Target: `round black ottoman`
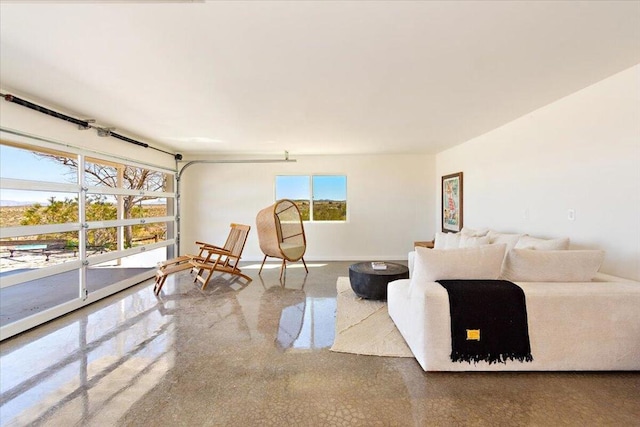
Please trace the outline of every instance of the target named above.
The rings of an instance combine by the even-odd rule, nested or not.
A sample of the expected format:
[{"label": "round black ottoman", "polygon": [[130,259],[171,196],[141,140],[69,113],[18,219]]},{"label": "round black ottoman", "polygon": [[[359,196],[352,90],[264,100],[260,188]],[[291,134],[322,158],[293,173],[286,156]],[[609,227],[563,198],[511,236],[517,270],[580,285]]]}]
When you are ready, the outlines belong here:
[{"label": "round black ottoman", "polygon": [[387,296],[387,284],[392,281],[399,279],[405,279],[409,278],[409,271],[407,266],[395,263],[385,262],[387,268],[384,270],[374,270],[371,262],[363,262],[354,264],[349,267],[349,277],[352,288],[356,295],[362,298],[378,300],[386,300]]}]

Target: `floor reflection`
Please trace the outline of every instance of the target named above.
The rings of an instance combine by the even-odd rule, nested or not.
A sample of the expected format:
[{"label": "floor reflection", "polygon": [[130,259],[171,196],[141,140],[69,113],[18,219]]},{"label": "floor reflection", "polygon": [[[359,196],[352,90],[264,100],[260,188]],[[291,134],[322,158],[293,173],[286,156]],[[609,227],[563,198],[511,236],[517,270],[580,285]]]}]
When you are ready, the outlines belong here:
[{"label": "floor reflection", "polygon": [[276,339],[276,343],[279,349],[285,350],[292,347],[297,340],[301,332],[304,318],[306,304],[306,300],[303,296],[303,301],[283,308],[280,319]]},{"label": "floor reflection", "polygon": [[179,273],[168,279],[159,297],[152,293],[152,280],[60,318],[48,324],[0,343],[0,426],[49,425],[112,425],[161,387],[173,384],[174,378],[184,378],[186,366],[197,365],[205,361],[223,360],[232,366],[244,357],[244,352],[252,353],[252,362],[258,357],[330,347],[334,339],[335,297],[329,296],[334,290],[313,282],[308,285],[305,270],[293,269],[280,281],[277,270],[271,269],[261,275],[253,274],[254,281],[248,282],[226,275],[215,277],[204,291],[194,282],[189,272]]},{"label": "floor reflection", "polygon": [[333,344],[335,333],[335,322],[336,298],[322,298],[306,297],[306,309],[302,321],[300,332],[290,347],[297,349],[314,349],[329,348]]},{"label": "floor reflection", "polygon": [[67,316],[66,325],[21,346],[12,345],[8,351],[3,343],[0,361],[1,391],[0,422],[3,426],[40,424],[45,420],[52,425],[81,424],[88,422],[109,424],[141,397],[171,368],[174,362],[172,317],[162,315],[157,309],[157,300],[149,292],[135,292],[87,315],[74,314]]},{"label": "floor reflection", "polygon": [[[32,280],[8,287],[0,289],[0,326],[4,326],[59,305],[79,298],[80,292],[79,286],[80,276],[78,269],[37,279]],[[151,268],[111,268],[94,267],[86,269],[87,285],[87,292],[92,293],[120,282],[149,272]],[[6,273],[0,273],[0,278],[15,274],[14,270]],[[23,272],[30,271],[26,268]]]},{"label": "floor reflection", "polygon": [[263,278],[258,275],[258,279],[265,290],[261,297],[260,316],[259,321],[260,325],[269,325],[274,323],[267,320],[265,313],[279,316],[274,341],[277,348],[283,351],[290,349],[317,349],[330,347],[333,343],[335,331],[334,324],[336,305],[336,298],[328,298],[308,296],[304,289],[308,275],[305,275],[302,279],[289,277],[288,282],[286,272],[280,284],[267,287]]}]

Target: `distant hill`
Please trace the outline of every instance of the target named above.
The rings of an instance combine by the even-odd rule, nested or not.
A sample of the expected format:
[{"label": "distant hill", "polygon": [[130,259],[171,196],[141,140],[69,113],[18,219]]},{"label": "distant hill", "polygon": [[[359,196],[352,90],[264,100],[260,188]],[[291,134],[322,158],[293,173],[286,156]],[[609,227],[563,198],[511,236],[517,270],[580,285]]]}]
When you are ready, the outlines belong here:
[{"label": "distant hill", "polygon": [[[0,200],[0,207],[22,206],[30,206],[35,204],[39,202],[29,201],[22,201],[4,200]],[[42,206],[47,205],[47,203],[40,203]]]}]

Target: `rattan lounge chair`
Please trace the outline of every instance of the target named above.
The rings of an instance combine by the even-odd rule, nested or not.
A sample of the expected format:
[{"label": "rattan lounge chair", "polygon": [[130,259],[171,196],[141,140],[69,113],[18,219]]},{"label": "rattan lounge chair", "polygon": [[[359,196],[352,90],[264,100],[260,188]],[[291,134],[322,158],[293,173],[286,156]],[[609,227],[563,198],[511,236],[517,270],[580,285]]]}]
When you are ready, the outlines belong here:
[{"label": "rattan lounge chair", "polygon": [[197,271],[195,281],[201,282],[203,291],[216,271],[241,277],[250,282],[252,279],[241,272],[240,268],[238,267],[248,234],[251,226],[239,224],[231,224],[231,230],[224,247],[205,246],[204,251],[204,259],[199,259],[195,258],[190,261],[191,266]]},{"label": "rattan lounge chair", "polygon": [[303,257],[306,250],[306,239],[302,219],[298,208],[293,201],[287,199],[283,199],[259,212],[256,219],[258,235],[260,247],[265,256],[259,271],[260,275],[267,257],[273,257],[282,259],[280,278],[281,280],[286,267],[286,261],[295,262],[301,260],[307,273],[309,272]]}]

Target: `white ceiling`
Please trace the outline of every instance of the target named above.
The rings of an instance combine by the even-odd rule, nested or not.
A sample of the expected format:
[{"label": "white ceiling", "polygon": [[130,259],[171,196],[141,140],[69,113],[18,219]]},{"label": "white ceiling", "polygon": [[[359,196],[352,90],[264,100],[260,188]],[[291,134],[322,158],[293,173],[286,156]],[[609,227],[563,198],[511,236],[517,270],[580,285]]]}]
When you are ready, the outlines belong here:
[{"label": "white ceiling", "polygon": [[640,1],[538,1],[454,2],[433,1],[225,2],[47,2],[3,1],[0,5],[0,84],[3,89],[66,111],[79,118],[95,118],[101,126],[115,126],[119,133],[181,153],[276,153],[309,154],[434,152],[464,142],[640,62]]}]

